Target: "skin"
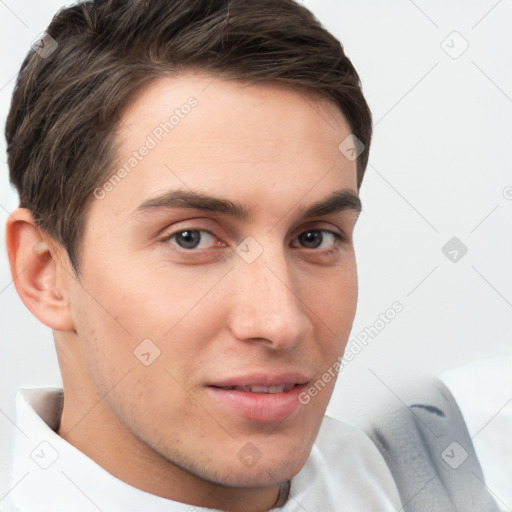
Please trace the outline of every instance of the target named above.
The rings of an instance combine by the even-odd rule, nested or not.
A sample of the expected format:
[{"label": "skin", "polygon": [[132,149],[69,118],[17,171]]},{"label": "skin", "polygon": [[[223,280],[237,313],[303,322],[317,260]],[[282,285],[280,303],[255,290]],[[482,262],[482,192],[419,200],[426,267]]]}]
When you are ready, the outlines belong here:
[{"label": "skin", "polygon": [[[248,420],[213,398],[206,385],[220,379],[254,372],[278,374],[288,371],[301,371],[312,383],[331,367],[346,345],[357,306],[357,272],[352,237],[358,213],[354,208],[304,218],[303,211],[337,191],[347,190],[357,197],[356,162],[347,160],[337,147],[352,132],[344,116],[334,105],[276,83],[252,84],[229,82],[194,71],[159,80],[140,90],[123,113],[119,133],[118,162],[120,167],[170,113],[193,95],[199,104],[118,184],[100,200],[91,199],[81,250],[80,281],[75,278],[65,251],[45,233],[36,228],[29,210],[16,209],[7,223],[7,244],[13,276],[19,295],[35,316],[53,330],[63,379],[65,401],[59,434],[118,478],[146,492],[194,505],[244,512],[268,510],[277,500],[279,484],[295,476],[306,462],[333,389],[334,381],[284,420],[270,423]],[[136,210],[146,200],[176,190],[195,192],[240,203],[248,215],[242,219],[226,213],[174,207]],[[161,355],[146,367],[133,354],[143,339],[151,339]],[[249,264],[235,250],[250,235],[264,251]],[[183,249],[176,234],[188,230],[204,230],[199,248]],[[250,441],[262,455],[253,467],[243,465],[237,454]],[[316,248],[302,242],[306,232],[313,230],[322,243]],[[343,235],[341,242],[326,231]]]}]

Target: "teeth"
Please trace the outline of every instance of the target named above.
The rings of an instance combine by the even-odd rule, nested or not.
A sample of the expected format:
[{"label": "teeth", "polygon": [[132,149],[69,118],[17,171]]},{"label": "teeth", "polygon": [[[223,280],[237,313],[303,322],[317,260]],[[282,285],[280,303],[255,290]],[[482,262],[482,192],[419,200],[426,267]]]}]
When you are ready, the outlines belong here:
[{"label": "teeth", "polygon": [[274,386],[251,385],[249,386],[232,386],[224,389],[228,389],[238,391],[258,393],[265,393],[272,394],[286,392],[293,388],[295,384],[282,384],[284,385]]},{"label": "teeth", "polygon": [[248,386],[238,387],[234,388],[241,391],[249,392],[258,393],[267,393],[269,394],[280,393],[288,391],[294,386],[292,385],[283,385],[276,386],[270,386],[254,385]]},{"label": "teeth", "polygon": [[285,387],[284,385],[276,386],[270,386],[270,387],[258,385],[252,385],[254,386],[250,386],[250,391],[256,393],[280,393],[284,391]]}]

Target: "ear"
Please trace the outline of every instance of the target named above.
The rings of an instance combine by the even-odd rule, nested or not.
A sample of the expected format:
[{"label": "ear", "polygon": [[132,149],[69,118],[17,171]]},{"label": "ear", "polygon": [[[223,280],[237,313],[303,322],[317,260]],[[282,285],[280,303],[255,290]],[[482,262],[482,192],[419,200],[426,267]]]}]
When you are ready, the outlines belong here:
[{"label": "ear", "polygon": [[18,208],[9,216],[6,227],[6,244],[13,282],[22,301],[32,313],[37,318],[44,324],[56,331],[74,331],[74,326],[67,298],[67,291],[63,288],[64,284],[59,277],[67,270],[62,268],[63,260],[59,255],[63,250],[38,228],[30,211],[24,208]]}]

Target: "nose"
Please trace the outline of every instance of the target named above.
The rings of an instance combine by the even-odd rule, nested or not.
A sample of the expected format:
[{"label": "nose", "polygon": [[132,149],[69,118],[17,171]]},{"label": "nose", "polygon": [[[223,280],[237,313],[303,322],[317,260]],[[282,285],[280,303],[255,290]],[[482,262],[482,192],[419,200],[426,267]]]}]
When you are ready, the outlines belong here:
[{"label": "nose", "polygon": [[233,307],[229,318],[230,330],[238,340],[262,343],[274,350],[281,350],[290,348],[300,343],[312,327],[310,320],[307,315],[307,307],[299,296],[286,255],[283,251],[274,251],[272,255],[266,251],[255,261],[249,264],[241,260],[237,262],[234,278],[237,280],[233,297]]}]

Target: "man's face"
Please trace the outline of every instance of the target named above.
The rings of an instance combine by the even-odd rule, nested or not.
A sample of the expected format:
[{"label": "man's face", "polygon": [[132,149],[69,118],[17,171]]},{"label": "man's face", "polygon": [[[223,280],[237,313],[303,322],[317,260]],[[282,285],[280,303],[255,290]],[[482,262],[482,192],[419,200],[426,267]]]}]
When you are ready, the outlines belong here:
[{"label": "man's face", "polygon": [[[132,160],[130,170],[98,191],[90,206],[82,247],[81,282],[70,281],[70,305],[87,374],[80,385],[103,396],[110,412],[133,442],[149,446],[160,458],[203,479],[236,486],[270,486],[294,476],[304,464],[316,436],[334,386],[333,379],[304,406],[297,398],[334,365],[349,336],[357,301],[356,267],[352,238],[358,211],[343,199],[343,192],[357,196],[356,167],[337,147],[351,133],[348,123],[335,107],[276,84],[244,85],[199,74],[188,73],[154,82],[135,97],[121,118],[116,170]],[[178,108],[172,129],[164,124]],[[99,428],[98,437],[110,434]]]}]

